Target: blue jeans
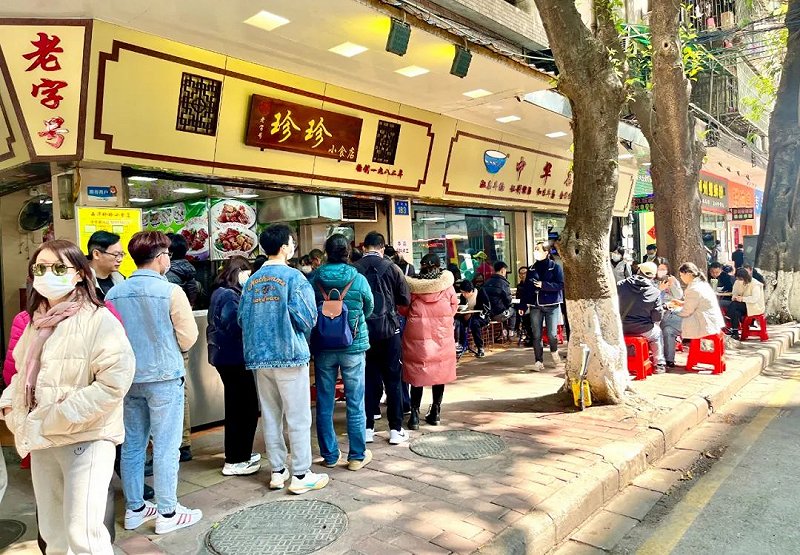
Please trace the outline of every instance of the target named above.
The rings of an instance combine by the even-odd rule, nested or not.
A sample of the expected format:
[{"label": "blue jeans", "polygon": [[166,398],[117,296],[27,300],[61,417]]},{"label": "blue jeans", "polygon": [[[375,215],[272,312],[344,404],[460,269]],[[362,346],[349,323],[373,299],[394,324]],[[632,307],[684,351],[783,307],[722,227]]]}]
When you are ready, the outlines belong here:
[{"label": "blue jeans", "polygon": [[530,313],[533,345],[536,362],[543,362],[543,347],[542,342],[543,320],[547,330],[550,350],[552,352],[557,352],[558,348],[558,339],[557,332],[560,313],[560,309],[559,305],[541,307],[530,305]]},{"label": "blue jeans", "polygon": [[365,438],[366,423],[365,418],[365,353],[350,354],[332,351],[323,351],[315,356],[315,375],[317,396],[316,405],[316,426],[320,452],[326,463],[332,464],[338,461],[340,454],[339,447],[333,423],[335,385],[340,369],[344,385],[346,399],[347,429],[349,444],[348,460],[364,460],[366,447]]},{"label": "blue jeans", "polygon": [[184,378],[179,378],[159,382],[133,383],[123,401],[125,437],[121,452],[121,476],[127,509],[137,509],[143,506],[144,463],[148,440],[152,435],[153,447],[153,466],[155,497],[159,513],[166,514],[174,511],[177,503],[177,489],[179,458],[184,410]]},{"label": "blue jeans", "polygon": [[668,311],[663,314],[660,326],[662,332],[664,356],[666,362],[674,363],[675,357],[676,338],[681,334],[682,319],[676,314]]}]

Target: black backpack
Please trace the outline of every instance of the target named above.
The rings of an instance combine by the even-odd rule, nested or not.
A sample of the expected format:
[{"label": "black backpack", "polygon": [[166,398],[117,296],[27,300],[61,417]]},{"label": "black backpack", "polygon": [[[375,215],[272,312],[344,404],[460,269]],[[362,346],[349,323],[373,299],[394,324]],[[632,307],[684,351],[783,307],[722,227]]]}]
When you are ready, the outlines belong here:
[{"label": "black backpack", "polygon": [[374,308],[372,313],[366,320],[370,337],[374,339],[385,339],[396,334],[399,327],[399,323],[396,313],[394,302],[394,295],[382,278],[389,271],[393,270],[393,264],[383,264],[379,266],[373,265],[367,267],[364,274],[373,293],[374,301]]}]

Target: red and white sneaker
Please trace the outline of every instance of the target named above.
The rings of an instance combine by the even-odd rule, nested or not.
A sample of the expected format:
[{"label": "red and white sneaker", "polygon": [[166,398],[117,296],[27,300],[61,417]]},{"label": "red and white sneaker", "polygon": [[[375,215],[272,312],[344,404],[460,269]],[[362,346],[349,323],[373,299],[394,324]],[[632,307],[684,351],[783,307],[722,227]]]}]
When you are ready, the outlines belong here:
[{"label": "red and white sneaker", "polygon": [[124,528],[127,530],[134,530],[146,522],[155,519],[158,514],[156,505],[148,501],[144,501],[144,508],[140,511],[126,510],[124,520]]},{"label": "red and white sneaker", "polygon": [[201,510],[195,509],[189,509],[177,503],[175,510],[175,514],[171,517],[167,518],[161,514],[157,515],[155,530],[156,534],[165,534],[176,530],[194,525],[201,520],[203,515]]}]

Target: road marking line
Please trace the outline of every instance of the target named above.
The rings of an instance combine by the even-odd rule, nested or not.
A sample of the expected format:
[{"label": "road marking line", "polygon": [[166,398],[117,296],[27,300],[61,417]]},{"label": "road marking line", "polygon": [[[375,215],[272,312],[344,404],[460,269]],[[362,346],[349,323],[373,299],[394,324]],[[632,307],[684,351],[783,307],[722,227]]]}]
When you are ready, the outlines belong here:
[{"label": "road marking line", "polygon": [[769,398],[765,407],[761,409],[753,420],[747,424],[728,447],[721,458],[687,493],[671,510],[669,516],[637,551],[637,555],[662,555],[671,553],[719,488],[739,464],[751,447],[771,422],[781,411],[783,406],[787,404],[800,387],[800,381],[796,378],[791,378],[783,385],[778,384],[778,390]]}]

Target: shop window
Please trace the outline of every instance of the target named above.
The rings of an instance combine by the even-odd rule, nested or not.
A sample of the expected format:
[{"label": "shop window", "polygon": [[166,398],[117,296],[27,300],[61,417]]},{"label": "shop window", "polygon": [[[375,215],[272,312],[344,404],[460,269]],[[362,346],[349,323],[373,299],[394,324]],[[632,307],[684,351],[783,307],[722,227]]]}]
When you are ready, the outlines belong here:
[{"label": "shop window", "polygon": [[181,82],[176,126],[176,130],[186,132],[212,136],[216,135],[222,82],[212,79],[183,72]]}]

